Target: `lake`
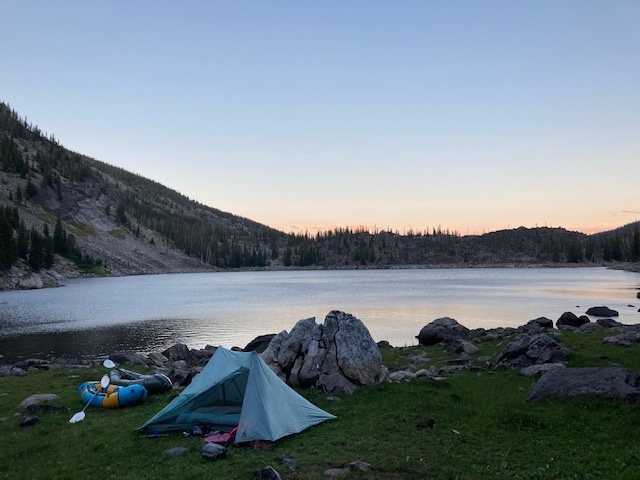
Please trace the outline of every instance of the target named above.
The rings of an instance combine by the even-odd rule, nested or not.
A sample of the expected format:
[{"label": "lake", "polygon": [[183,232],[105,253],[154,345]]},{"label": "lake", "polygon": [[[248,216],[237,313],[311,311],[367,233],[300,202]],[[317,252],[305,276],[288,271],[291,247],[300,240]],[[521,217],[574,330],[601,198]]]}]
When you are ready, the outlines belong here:
[{"label": "lake", "polygon": [[340,310],[350,313],[363,321],[376,341],[387,340],[394,346],[414,345],[420,329],[436,318],[450,316],[469,328],[517,327],[534,318],[545,316],[555,321],[567,310],[581,316],[591,306],[607,306],[621,312],[617,320],[629,324],[640,323],[639,302],[636,296],[640,283],[640,273],[590,268],[410,269],[199,273],[68,280],[65,287],[27,291],[0,292],[0,352],[7,362],[21,358],[59,356],[71,358],[103,357],[116,351],[146,352],[163,349],[180,341],[192,348],[202,348],[207,345],[244,346],[258,335],[290,330],[298,320],[314,316],[320,324],[330,310]]}]

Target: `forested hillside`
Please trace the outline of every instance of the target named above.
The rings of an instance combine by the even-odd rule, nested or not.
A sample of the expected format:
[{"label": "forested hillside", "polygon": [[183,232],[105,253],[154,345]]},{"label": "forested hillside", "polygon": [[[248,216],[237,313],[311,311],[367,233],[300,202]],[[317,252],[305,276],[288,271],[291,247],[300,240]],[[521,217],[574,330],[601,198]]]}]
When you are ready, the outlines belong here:
[{"label": "forested hillside", "polygon": [[[154,181],[67,149],[22,118],[6,104],[0,102],[0,279],[53,269],[65,276],[85,274],[120,275],[246,268],[387,268],[399,266],[476,266],[620,262],[640,262],[640,235],[638,222],[613,231],[591,236],[558,228],[521,228],[499,231],[477,236],[467,236],[441,229],[403,234],[387,231],[369,231],[347,227],[315,234],[286,234],[254,221],[203,205]],[[5,282],[4,288],[15,286]]]}]

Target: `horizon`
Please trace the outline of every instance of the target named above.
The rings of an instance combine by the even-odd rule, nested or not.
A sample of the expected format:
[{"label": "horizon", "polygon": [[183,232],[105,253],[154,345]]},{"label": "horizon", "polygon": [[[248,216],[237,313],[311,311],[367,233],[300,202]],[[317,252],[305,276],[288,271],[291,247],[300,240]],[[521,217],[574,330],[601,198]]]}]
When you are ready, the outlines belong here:
[{"label": "horizon", "polygon": [[459,1],[351,4],[331,1],[315,5],[286,1],[269,7],[258,2],[231,4],[196,1],[186,6],[163,2],[140,1],[90,5],[80,1],[9,0],[0,4],[7,38],[20,39],[20,46],[6,51],[0,85],[3,98],[21,116],[54,136],[64,147],[156,181],[208,206],[259,222],[286,233],[363,226],[400,232],[442,229],[470,235],[520,227],[551,226],[589,234],[611,230],[638,220],[640,213],[637,179],[640,175],[640,39],[640,3],[630,0],[591,0],[568,4],[546,1],[528,3]]}]

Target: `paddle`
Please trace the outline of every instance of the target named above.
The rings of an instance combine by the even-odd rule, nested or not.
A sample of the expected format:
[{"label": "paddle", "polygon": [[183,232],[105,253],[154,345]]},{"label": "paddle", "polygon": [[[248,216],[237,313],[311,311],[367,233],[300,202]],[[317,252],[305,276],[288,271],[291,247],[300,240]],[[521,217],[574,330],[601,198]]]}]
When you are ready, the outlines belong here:
[{"label": "paddle", "polygon": [[[85,411],[88,406],[91,402],[98,394],[100,390],[96,389],[96,392],[91,400],[86,403],[82,411],[78,412],[71,417],[68,423],[77,423],[81,421],[85,418]],[[109,386],[110,380],[108,375],[104,375],[100,382],[102,389],[104,389]]]},{"label": "paddle", "polygon": [[116,365],[112,360],[108,359],[107,359],[103,362],[103,366],[106,368],[115,368],[116,366]]}]

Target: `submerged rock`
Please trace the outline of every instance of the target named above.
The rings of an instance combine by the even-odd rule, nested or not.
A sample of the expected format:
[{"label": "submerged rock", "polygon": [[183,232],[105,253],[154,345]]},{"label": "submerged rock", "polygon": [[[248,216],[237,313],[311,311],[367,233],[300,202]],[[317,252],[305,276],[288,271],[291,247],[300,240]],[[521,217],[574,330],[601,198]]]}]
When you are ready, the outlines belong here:
[{"label": "submerged rock", "polygon": [[592,307],[587,310],[586,313],[588,315],[603,317],[609,317],[618,316],[619,312],[611,309],[605,306],[598,306],[596,307]]}]

